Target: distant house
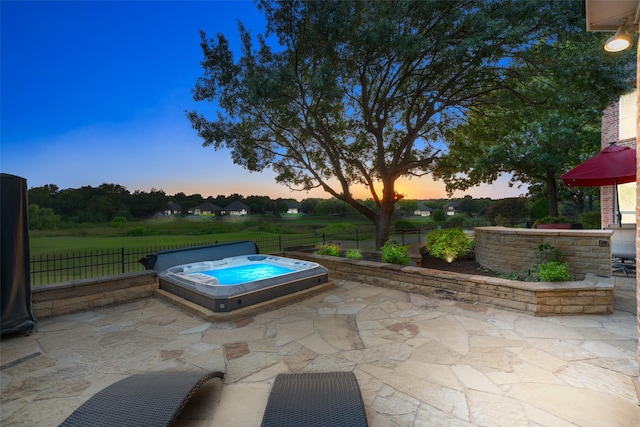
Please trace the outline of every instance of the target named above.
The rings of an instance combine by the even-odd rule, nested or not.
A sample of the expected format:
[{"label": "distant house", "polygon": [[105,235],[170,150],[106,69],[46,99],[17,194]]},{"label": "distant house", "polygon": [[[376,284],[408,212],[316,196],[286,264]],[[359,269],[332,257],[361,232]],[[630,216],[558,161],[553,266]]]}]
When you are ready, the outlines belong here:
[{"label": "distant house", "polygon": [[241,202],[236,200],[225,207],[225,211],[227,215],[239,216],[244,215],[248,215],[249,213],[250,207],[245,204]]},{"label": "distant house", "polygon": [[182,210],[182,207],[178,204],[172,201],[168,201],[167,207],[164,212],[164,215],[174,215],[181,214]]},{"label": "distant house", "polygon": [[446,214],[446,215],[450,216],[454,215],[458,212],[458,208],[460,204],[460,202],[454,201],[447,203],[443,208]]},{"label": "distant house", "polygon": [[284,201],[287,206],[287,214],[297,214],[301,213],[302,207],[301,203],[300,203],[293,201]]},{"label": "distant house", "polygon": [[425,205],[424,202],[418,202],[417,207],[413,214],[416,216],[428,217],[432,215],[433,209]]},{"label": "distant house", "polygon": [[204,202],[188,211],[194,215],[220,215],[224,214],[223,210],[224,209],[214,204],[209,202]]}]

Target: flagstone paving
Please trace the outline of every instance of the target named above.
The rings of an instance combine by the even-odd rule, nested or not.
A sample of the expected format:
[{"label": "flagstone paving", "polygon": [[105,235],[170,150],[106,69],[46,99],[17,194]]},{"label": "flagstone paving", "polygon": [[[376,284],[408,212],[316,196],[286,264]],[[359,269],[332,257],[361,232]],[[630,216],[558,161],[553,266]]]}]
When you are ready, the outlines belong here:
[{"label": "flagstone paving", "polygon": [[640,426],[638,383],[636,316],[631,312],[617,310],[611,315],[539,318],[484,306],[437,299],[343,280],[334,289],[301,302],[235,322],[209,323],[156,298],[39,321],[35,333],[1,340],[1,426],[56,426],[92,395],[112,383],[134,373],[168,370],[225,370],[225,381],[212,380],[194,397],[177,422],[177,426],[259,426],[272,381],[278,373],[314,371],[353,371],[358,379],[370,426]]}]

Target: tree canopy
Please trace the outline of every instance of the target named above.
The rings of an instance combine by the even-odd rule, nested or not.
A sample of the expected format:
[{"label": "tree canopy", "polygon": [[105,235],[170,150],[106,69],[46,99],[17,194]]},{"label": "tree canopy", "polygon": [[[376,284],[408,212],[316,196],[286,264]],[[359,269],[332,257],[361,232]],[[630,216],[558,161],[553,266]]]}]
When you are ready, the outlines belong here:
[{"label": "tree canopy", "polygon": [[[206,146],[230,149],[234,162],[256,172],[270,166],[277,174],[276,181],[302,191],[320,187],[334,197],[345,202],[376,224],[378,249],[387,240],[394,204],[403,197],[395,192],[395,181],[402,176],[420,176],[431,172],[444,147],[444,132],[462,122],[470,112],[477,111],[495,101],[494,93],[503,91],[518,95],[525,103],[539,102],[546,94],[533,94],[527,86],[545,67],[532,52],[569,34],[584,32],[580,1],[475,0],[423,1],[258,1],[258,5],[267,17],[266,34],[257,36],[257,44],[248,30],[239,22],[242,50],[237,60],[225,34],[210,39],[201,32],[204,74],[195,85],[194,100],[214,102],[217,112],[213,119],[195,111],[186,114]],[[356,186],[367,187],[375,204],[374,209],[356,200],[352,193]]]},{"label": "tree canopy", "polygon": [[[447,133],[449,153],[439,159],[435,176],[445,181],[449,192],[458,189],[464,190],[480,183],[491,183],[503,173],[511,173],[511,183],[520,182],[534,185],[541,184],[549,204],[549,216],[558,216],[559,187],[557,179],[560,175],[600,150],[600,123],[603,110],[621,95],[631,90],[630,82],[635,74],[632,66],[635,56],[631,54],[612,56],[603,51],[600,37],[587,33],[579,37],[570,34],[553,43],[531,49],[531,57],[538,63],[549,62],[541,67],[541,73],[529,77],[525,87],[517,94],[501,91],[494,94],[495,102],[468,114],[465,122]],[[522,95],[536,102],[523,102]]]}]

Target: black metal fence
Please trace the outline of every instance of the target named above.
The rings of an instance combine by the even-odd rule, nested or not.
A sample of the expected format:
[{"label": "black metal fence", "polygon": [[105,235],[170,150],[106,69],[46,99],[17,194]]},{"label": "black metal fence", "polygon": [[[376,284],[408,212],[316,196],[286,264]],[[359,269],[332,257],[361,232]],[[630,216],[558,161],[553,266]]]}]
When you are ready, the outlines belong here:
[{"label": "black metal fence", "polygon": [[[145,268],[139,261],[148,255],[159,251],[179,248],[232,242],[234,240],[217,240],[205,243],[176,245],[144,248],[124,248],[32,256],[30,260],[30,279],[33,286],[106,276],[117,274],[141,271]],[[273,253],[285,250],[292,250],[323,245],[331,243],[339,244],[346,249],[362,249],[371,250],[375,248],[375,228],[361,228],[349,233],[337,233],[332,235],[324,233],[318,234],[313,233],[309,234],[286,235],[252,240],[257,244],[260,253]],[[402,245],[423,243],[428,233],[432,228],[403,228],[391,231],[390,239]],[[473,224],[476,226],[484,224]]]}]

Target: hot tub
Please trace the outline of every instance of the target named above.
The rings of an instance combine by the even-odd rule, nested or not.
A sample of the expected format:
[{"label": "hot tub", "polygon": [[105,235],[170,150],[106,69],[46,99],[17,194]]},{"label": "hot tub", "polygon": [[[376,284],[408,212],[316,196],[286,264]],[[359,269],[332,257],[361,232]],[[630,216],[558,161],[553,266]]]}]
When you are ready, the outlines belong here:
[{"label": "hot tub", "polygon": [[216,312],[225,312],[266,301],[303,290],[324,283],[328,282],[328,270],[317,263],[270,255],[249,254],[213,260],[199,261],[173,266],[159,273],[160,288]]}]

